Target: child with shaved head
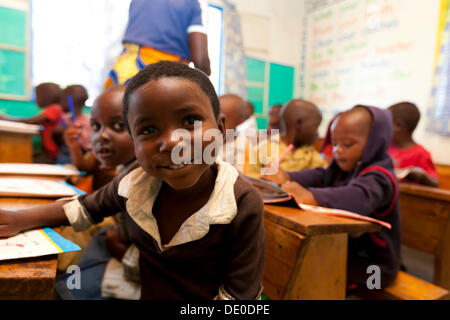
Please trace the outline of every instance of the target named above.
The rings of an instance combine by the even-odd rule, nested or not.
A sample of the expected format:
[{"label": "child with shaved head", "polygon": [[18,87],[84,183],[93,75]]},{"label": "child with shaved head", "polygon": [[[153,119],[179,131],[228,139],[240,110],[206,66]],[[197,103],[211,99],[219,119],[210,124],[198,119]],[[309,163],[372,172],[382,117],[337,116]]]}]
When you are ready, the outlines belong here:
[{"label": "child with shaved head", "polygon": [[398,174],[407,174],[404,178],[405,181],[413,182],[431,186],[438,186],[437,173],[430,154],[422,145],[416,143],[413,139],[412,135],[420,119],[420,112],[415,104],[408,102],[401,102],[388,107],[392,114],[394,131],[392,143],[389,149],[389,152],[394,161],[394,165]]},{"label": "child with shaved head", "polygon": [[[268,166],[279,158],[292,143],[294,148],[282,160],[278,165],[283,169],[287,171],[294,171],[319,167],[325,167],[327,163],[314,148],[313,145],[319,135],[317,131],[322,119],[321,113],[317,106],[310,102],[300,99],[294,99],[281,108],[280,113],[280,121],[281,127],[280,134],[271,135],[269,139],[260,143],[253,151],[253,155],[249,158],[254,160],[254,163],[249,163],[246,167],[246,175],[256,178],[261,176],[263,168]],[[272,146],[271,144],[278,144],[279,153],[275,155],[271,155]],[[261,152],[263,150],[268,152]]]},{"label": "child with shaved head", "polygon": [[349,285],[359,285],[365,288],[368,275],[367,268],[372,265],[380,267],[381,273],[381,286],[385,287],[395,279],[400,265],[400,253],[401,235],[397,182],[392,161],[387,151],[392,139],[392,123],[390,111],[373,107],[358,106],[337,116],[330,128],[333,148],[333,160],[327,169],[320,168],[295,172],[278,172],[277,175],[283,189],[291,194],[297,202],[314,205],[351,211],[385,221],[391,224],[392,229],[384,228],[375,233],[366,233],[358,237],[349,237],[348,260],[348,272],[347,277]]},{"label": "child with shaved head", "polygon": [[221,113],[225,116],[225,127],[227,131],[227,138],[223,147],[223,151],[221,157],[225,161],[231,164],[240,172],[244,172],[245,155],[247,151],[252,145],[247,136],[256,135],[257,127],[256,119],[253,115],[254,111],[253,105],[239,96],[234,94],[225,94],[219,97],[220,109]]},{"label": "child with shaved head", "polygon": [[34,159],[35,162],[54,163],[58,153],[58,146],[55,142],[52,136],[52,131],[59,123],[63,116],[63,111],[61,105],[62,90],[58,84],[46,82],[38,85],[35,89],[36,103],[39,108],[43,109],[39,114],[29,118],[12,118],[0,117],[0,119],[22,122],[32,124],[40,125],[44,128],[41,132],[41,140],[42,148],[44,153]]}]

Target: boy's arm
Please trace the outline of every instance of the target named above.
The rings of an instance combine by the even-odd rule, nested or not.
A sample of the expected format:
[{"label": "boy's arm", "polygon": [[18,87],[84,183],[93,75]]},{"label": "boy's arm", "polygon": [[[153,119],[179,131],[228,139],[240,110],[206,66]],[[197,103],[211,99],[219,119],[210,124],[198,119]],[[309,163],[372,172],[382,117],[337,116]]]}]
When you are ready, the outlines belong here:
[{"label": "boy's arm", "polygon": [[63,210],[63,205],[69,201],[61,201],[50,204],[39,206],[24,210],[12,211],[0,210],[0,238],[13,236],[22,231],[36,228],[57,226],[64,225],[69,225],[69,222]]},{"label": "boy's arm", "polygon": [[308,169],[292,172],[287,172],[290,177],[290,181],[296,182],[302,186],[306,188],[315,187],[319,187],[323,184],[325,172],[325,169],[321,167],[313,169]]},{"label": "boy's arm", "polygon": [[388,206],[392,202],[396,189],[394,184],[386,174],[376,171],[370,171],[355,179],[348,185],[336,187],[318,188],[308,188],[313,195],[319,206],[347,210],[360,214],[369,216],[377,209]]},{"label": "boy's arm", "polygon": [[30,124],[40,124],[48,120],[43,114],[41,114],[28,118],[16,118],[2,117],[2,120],[12,121],[16,122],[20,122]]},{"label": "boy's arm", "polygon": [[265,232],[263,222],[263,203],[258,191],[253,189],[238,200],[238,213],[232,223],[236,223],[237,231],[231,246],[230,258],[228,261],[225,279],[219,291],[217,299],[242,299],[251,300],[260,298],[262,287],[261,283],[264,265],[265,253]]},{"label": "boy's arm", "polygon": [[188,44],[190,52],[190,59],[194,64],[195,67],[203,71],[209,76],[211,73],[210,61],[208,51],[208,43],[206,25],[206,21],[204,20],[206,17],[206,12],[204,12],[205,8],[203,8],[199,1],[191,1],[189,9],[189,26],[187,30],[188,34]]},{"label": "boy's arm", "polygon": [[430,177],[422,168],[416,167],[415,167],[408,173],[404,180],[406,181],[415,182],[426,186],[437,187],[438,187],[438,180],[435,178]]},{"label": "boy's arm", "polygon": [[123,176],[119,176],[109,183],[92,194],[80,196],[74,200],[70,200],[58,201],[54,203],[24,210],[12,211],[0,210],[0,237],[10,237],[22,231],[30,229],[50,226],[71,225],[77,231],[85,230],[93,223],[98,223],[102,221],[104,217],[111,216],[120,211],[125,210],[125,200],[117,195],[118,187],[120,180]]},{"label": "boy's arm", "polygon": [[191,32],[188,36],[188,42],[190,50],[191,59],[194,64],[194,66],[209,75],[211,74],[210,64],[210,60],[208,55],[208,51],[207,36],[205,33],[197,32]]}]

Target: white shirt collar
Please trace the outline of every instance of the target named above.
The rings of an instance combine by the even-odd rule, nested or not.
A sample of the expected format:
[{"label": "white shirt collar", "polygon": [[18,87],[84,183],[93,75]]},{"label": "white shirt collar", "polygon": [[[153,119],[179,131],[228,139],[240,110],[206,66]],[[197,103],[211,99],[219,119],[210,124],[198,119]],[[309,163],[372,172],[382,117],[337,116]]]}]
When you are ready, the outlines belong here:
[{"label": "white shirt collar", "polygon": [[163,251],[173,246],[197,240],[205,236],[209,231],[210,224],[228,224],[233,220],[237,213],[237,206],[234,191],[234,185],[238,175],[237,170],[227,163],[217,157],[218,172],[213,191],[209,200],[201,209],[192,215],[184,222],[168,244],[162,246],[160,235],[156,219],[152,214],[152,210],[154,202],[162,184],[162,181],[149,175],[140,167],[134,170],[124,177],[119,183],[118,194],[128,199],[126,203],[127,211],[130,216],[134,221],[138,225],[155,239],[161,251]]}]

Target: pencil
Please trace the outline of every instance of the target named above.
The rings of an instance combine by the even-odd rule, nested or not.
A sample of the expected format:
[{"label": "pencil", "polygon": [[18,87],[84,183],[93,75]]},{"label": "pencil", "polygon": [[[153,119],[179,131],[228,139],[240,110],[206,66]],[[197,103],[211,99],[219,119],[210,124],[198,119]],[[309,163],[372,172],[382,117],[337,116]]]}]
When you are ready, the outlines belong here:
[{"label": "pencil", "polygon": [[72,122],[74,125],[76,121],[74,109],[73,102],[71,95],[68,95],[67,98],[69,107],[71,114]]},{"label": "pencil", "polygon": [[276,164],[279,164],[288,154],[294,147],[293,144],[290,144],[280,157],[276,162]]}]

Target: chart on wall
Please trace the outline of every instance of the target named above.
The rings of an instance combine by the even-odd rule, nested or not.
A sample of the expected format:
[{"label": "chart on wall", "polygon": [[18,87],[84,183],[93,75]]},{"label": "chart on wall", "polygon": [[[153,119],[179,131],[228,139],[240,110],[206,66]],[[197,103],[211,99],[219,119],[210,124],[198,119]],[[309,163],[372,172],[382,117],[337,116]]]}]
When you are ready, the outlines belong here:
[{"label": "chart on wall", "polygon": [[350,108],[357,104],[362,104],[386,107],[394,103],[407,100],[423,106],[429,103],[433,72],[436,62],[436,52],[438,25],[441,1],[437,0],[424,1],[420,0],[307,0],[305,4],[305,15],[303,35],[303,50],[300,71],[300,95],[314,102],[323,110],[325,120],[330,118],[336,112]]}]

